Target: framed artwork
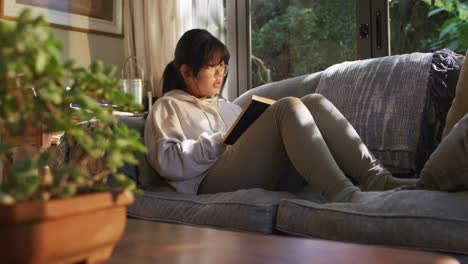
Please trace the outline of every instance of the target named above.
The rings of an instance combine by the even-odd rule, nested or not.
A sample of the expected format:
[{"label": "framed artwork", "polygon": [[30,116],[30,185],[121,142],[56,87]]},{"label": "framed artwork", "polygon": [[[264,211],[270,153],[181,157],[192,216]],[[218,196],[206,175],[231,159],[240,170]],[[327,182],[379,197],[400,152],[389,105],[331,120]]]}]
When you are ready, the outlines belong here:
[{"label": "framed artwork", "polygon": [[123,32],[122,19],[123,0],[0,0],[0,18],[14,20],[24,8],[29,8],[34,16],[43,15],[45,19],[51,26],[69,30],[100,34],[117,37],[123,37]]}]

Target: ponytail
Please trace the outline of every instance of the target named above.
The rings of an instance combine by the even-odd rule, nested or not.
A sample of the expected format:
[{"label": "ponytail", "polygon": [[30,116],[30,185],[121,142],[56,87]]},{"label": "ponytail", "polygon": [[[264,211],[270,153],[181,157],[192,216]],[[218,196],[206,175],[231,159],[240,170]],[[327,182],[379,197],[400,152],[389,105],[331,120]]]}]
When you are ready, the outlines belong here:
[{"label": "ponytail", "polygon": [[162,91],[163,96],[165,93],[175,89],[184,90],[186,89],[186,85],[174,61],[168,63],[164,70],[162,80],[163,78]]}]

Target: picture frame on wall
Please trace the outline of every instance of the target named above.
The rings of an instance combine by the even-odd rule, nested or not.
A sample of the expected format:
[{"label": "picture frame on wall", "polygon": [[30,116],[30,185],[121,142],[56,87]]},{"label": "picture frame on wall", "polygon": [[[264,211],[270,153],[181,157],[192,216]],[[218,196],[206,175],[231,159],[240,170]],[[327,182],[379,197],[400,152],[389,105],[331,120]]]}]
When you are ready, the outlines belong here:
[{"label": "picture frame on wall", "polygon": [[10,20],[15,20],[24,8],[29,8],[34,16],[43,15],[46,21],[53,27],[76,31],[105,35],[115,37],[123,37],[123,0],[0,0],[0,18]]}]

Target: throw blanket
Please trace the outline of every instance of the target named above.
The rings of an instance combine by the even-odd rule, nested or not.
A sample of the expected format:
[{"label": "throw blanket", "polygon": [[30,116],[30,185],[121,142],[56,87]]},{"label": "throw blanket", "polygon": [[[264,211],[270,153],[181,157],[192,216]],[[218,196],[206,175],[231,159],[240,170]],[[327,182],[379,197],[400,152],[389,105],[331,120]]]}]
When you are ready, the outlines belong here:
[{"label": "throw blanket", "polygon": [[409,54],[342,63],[330,67],[323,72],[317,91],[333,102],[353,126],[371,151],[392,173],[414,173],[416,169],[415,161],[420,139],[424,107],[428,91],[428,81],[432,59],[432,53],[414,53]]}]

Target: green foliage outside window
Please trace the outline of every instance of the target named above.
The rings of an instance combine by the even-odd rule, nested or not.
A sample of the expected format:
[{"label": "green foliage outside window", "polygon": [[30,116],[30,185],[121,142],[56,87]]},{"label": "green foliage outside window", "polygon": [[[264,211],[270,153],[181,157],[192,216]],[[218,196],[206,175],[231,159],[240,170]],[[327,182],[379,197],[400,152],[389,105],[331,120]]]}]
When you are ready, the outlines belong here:
[{"label": "green foliage outside window", "polygon": [[439,28],[439,39],[435,43],[431,45],[431,49],[437,49],[445,47],[460,53],[464,53],[468,48],[468,1],[462,2],[458,0],[439,0],[435,2],[435,9],[431,10],[428,15],[430,17],[434,17],[441,13],[446,15],[448,17]]},{"label": "green foliage outside window", "polygon": [[[265,80],[275,81],[322,70],[333,63],[354,59],[356,55],[355,48],[354,3],[350,1],[334,0],[304,1],[294,0],[290,1],[275,0],[271,1],[258,1],[252,16],[252,27],[253,81],[253,87],[263,84]],[[267,78],[267,71],[270,71],[270,79]]]},{"label": "green foliage outside window", "polygon": [[[323,70],[329,66],[343,61],[356,59],[356,53],[355,2],[346,0],[317,0],[313,1],[301,0],[258,0],[252,2],[252,87],[266,83]],[[468,48],[468,1],[452,0],[393,0],[389,2],[390,11],[391,54],[400,54],[418,51],[427,52],[447,48],[464,54]]]},{"label": "green foliage outside window", "polygon": [[468,48],[468,15],[467,2],[463,3],[458,0],[393,0],[390,2],[391,30],[391,54],[402,54],[416,51],[427,52],[433,51],[444,48],[447,48],[459,53],[464,53]]}]

